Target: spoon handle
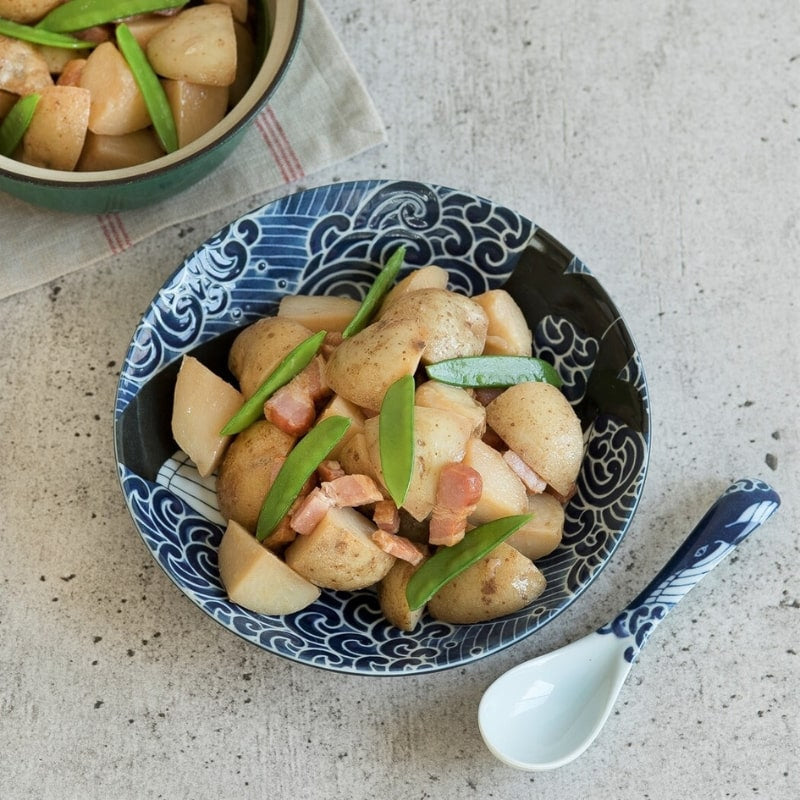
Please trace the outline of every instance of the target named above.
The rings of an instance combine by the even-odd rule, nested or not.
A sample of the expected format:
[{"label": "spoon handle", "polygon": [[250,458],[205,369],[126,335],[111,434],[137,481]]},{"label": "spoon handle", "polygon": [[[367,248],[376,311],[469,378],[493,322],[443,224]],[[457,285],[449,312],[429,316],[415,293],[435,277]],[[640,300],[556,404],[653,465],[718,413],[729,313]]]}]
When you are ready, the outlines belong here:
[{"label": "spoon handle", "polygon": [[780,497],[769,485],[759,480],[743,479],[731,485],[709,509],[694,529],[665,565],[639,595],[611,622],[599,629],[598,633],[613,634],[622,639],[631,638],[631,643],[624,653],[626,661],[632,663],[656,626],[689,591],[742,541],[768,519],[780,504]]}]

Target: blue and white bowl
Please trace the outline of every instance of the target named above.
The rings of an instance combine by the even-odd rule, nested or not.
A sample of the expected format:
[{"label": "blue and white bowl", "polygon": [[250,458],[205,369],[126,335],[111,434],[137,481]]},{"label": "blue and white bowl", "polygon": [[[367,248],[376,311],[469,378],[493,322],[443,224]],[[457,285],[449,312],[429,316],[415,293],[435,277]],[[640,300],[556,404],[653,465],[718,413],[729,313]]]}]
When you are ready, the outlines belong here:
[{"label": "blue and white bowl", "polygon": [[[645,481],[650,443],[649,404],[644,369],[626,324],[597,280],[577,257],[528,219],[489,200],[449,188],[413,182],[376,180],[341,183],[300,192],[263,206],[230,223],[187,258],[156,295],[136,329],[121,371],[114,414],[117,467],[127,505],[147,548],[180,590],[219,623],[262,649],[305,664],[348,673],[384,675],[426,672],[462,665],[500,650],[539,630],[577,599],[592,583],[617,548],[634,515]],[[218,577],[217,550],[225,525],[216,509],[213,478],[203,481],[176,447],[170,432],[172,393],[181,356],[190,352],[219,374],[227,375],[226,353],[239,328],[275,311],[283,294],[337,294],[361,298],[386,256],[400,244],[406,245],[408,268],[436,264],[448,270],[452,289],[470,295],[503,286],[516,298],[534,334],[534,353],[554,364],[564,381],[563,390],[582,421],[586,451],[575,494],[566,507],[565,531],[561,547],[538,563],[547,579],[547,589],[530,607],[492,622],[454,626],[425,617],[412,634],[399,631],[383,620],[374,590],[351,592],[323,591],[321,598],[306,610],[282,617],[258,615],[230,602]]]}]

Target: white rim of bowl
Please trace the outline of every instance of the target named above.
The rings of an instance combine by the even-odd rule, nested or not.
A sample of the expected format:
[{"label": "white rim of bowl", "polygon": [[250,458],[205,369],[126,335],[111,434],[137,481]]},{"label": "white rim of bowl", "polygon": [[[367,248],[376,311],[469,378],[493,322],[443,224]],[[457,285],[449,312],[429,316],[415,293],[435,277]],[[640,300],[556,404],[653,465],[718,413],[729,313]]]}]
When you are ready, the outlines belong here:
[{"label": "white rim of bowl", "polygon": [[0,155],[0,176],[47,185],[60,186],[70,185],[93,186],[129,182],[133,179],[150,177],[193,158],[196,154],[219,145],[251,119],[259,110],[285,72],[295,51],[300,32],[305,0],[277,0],[269,6],[274,12],[274,24],[269,48],[264,62],[243,97],[216,126],[185,147],[141,165],[112,170],[96,171],[64,171],[33,166]]}]

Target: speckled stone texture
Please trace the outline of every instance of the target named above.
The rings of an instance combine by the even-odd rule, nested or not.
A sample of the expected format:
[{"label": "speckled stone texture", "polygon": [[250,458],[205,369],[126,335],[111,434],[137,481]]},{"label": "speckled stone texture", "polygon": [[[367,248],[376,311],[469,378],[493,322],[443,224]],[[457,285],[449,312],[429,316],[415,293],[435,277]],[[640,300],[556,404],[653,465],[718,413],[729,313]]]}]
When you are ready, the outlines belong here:
[{"label": "speckled stone texture", "polygon": [[[556,2],[363,2],[325,0],[324,7],[365,81],[388,127],[389,144],[303,182],[310,186],[350,178],[409,177],[471,190],[527,214],[578,254],[605,285],[630,324],[647,369],[654,417],[652,458],[642,503],[628,536],[591,590],[542,632],[497,655],[459,669],[422,677],[373,679],[328,673],[283,661],[242,642],[198,611],[164,576],[140,541],[123,503],[114,466],[111,419],[117,372],[138,316],[183,256],[235,215],[269,196],[193,221],[91,268],[0,302],[0,540],[0,797],[17,798],[406,798],[607,798],[611,799],[800,798],[800,583],[798,577],[798,451],[800,182],[800,6],[793,0],[761,4],[745,0]],[[483,690],[505,669],[594,629],[629,600],[666,559],[707,506],[732,479],[750,476],[769,480],[784,498],[779,512],[685,599],[647,644],[601,737],[578,761],[553,773],[527,774],[504,767],[483,747],[475,714]]]}]

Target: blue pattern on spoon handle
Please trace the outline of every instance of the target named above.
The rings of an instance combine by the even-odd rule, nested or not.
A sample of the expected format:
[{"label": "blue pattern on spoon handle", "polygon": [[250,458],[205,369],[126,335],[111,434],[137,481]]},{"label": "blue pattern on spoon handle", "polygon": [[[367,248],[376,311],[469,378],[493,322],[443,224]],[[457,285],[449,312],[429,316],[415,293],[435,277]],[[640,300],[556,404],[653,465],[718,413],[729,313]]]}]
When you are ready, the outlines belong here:
[{"label": "blue pattern on spoon handle", "polygon": [[742,541],[768,519],[780,504],[780,496],[767,484],[761,480],[743,479],[731,485],[708,511],[670,559],[643,591],[611,622],[597,630],[602,634],[614,634],[621,639],[631,638],[631,643],[624,653],[625,660],[632,663],[656,626],[666,615],[689,591]]}]

